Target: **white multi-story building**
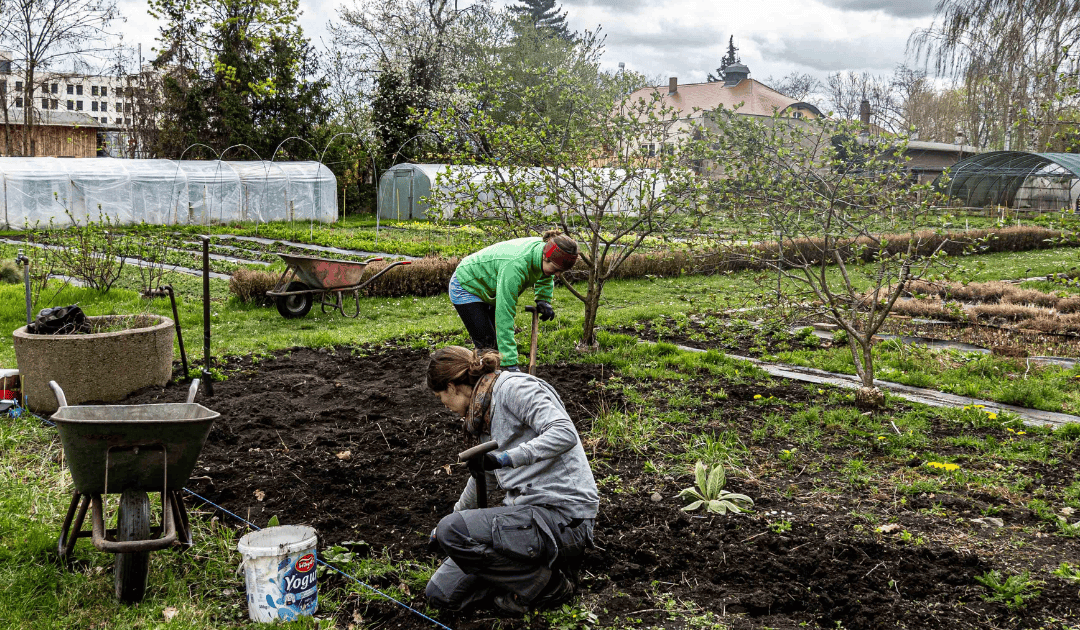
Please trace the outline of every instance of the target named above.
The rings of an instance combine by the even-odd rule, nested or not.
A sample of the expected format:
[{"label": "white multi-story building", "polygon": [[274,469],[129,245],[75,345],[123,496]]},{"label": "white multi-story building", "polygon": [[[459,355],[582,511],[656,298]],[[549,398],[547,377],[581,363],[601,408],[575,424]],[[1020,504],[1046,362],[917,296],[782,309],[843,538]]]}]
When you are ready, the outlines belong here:
[{"label": "white multi-story building", "polygon": [[[0,112],[0,123],[13,128],[21,128],[27,115],[33,116],[35,126],[41,125],[41,137],[33,138],[40,148],[34,154],[70,157],[91,157],[95,155],[121,156],[125,153],[124,140],[129,137],[134,122],[135,100],[134,87],[138,76],[105,76],[58,72],[40,72],[35,74],[33,85],[28,98],[23,73],[14,72],[10,54],[0,50],[0,93],[6,112]],[[50,141],[50,135],[67,137],[67,142]],[[0,137],[0,155],[5,152],[4,142]]]}]

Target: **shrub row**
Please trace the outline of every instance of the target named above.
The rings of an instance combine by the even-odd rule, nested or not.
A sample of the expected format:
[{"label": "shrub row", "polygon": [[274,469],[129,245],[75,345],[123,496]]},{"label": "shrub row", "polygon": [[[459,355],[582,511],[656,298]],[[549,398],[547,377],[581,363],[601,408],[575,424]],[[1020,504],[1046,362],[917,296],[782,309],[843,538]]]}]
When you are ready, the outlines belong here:
[{"label": "shrub row", "polygon": [[[631,254],[615,272],[612,278],[677,277],[686,274],[709,274],[731,271],[767,269],[767,259],[775,259],[777,254],[775,242],[751,245],[722,246],[708,251],[661,251]],[[943,248],[950,256],[963,255],[974,242],[986,239],[978,253],[1010,252],[1080,245],[1080,236],[1039,226],[970,230],[957,235],[925,231],[917,233],[920,254],[929,254],[948,239]],[[429,296],[444,293],[460,258],[427,257],[389,271],[363,290],[364,295],[372,297]],[[784,257],[789,260],[820,261],[822,243],[821,239],[801,239],[785,244]],[[907,251],[907,235],[886,235],[887,251],[891,254]],[[582,261],[566,277],[573,282],[587,279],[587,269]],[[370,277],[390,263],[374,262],[367,267],[364,278]],[[260,290],[257,286],[241,296],[241,286],[232,291],[243,300],[250,301]],[[878,254],[876,249],[865,247],[859,256],[865,261],[870,261]],[[849,259],[854,257],[854,246],[846,251]],[[869,239],[861,239],[860,244],[869,245]]]}]

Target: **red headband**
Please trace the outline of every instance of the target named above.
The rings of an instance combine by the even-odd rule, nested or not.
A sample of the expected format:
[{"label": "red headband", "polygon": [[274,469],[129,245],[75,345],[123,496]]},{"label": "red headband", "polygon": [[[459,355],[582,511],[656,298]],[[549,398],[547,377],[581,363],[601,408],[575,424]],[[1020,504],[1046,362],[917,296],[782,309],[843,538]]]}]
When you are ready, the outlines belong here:
[{"label": "red headband", "polygon": [[558,269],[563,271],[571,269],[576,263],[578,256],[576,253],[569,253],[560,248],[553,239],[545,245],[543,252],[544,259],[554,264]]}]

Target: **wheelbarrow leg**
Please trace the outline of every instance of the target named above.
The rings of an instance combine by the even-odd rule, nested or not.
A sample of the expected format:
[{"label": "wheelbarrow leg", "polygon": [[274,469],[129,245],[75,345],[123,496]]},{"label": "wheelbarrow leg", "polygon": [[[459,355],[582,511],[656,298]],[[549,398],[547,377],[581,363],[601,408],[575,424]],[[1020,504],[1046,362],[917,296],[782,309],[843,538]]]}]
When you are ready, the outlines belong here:
[{"label": "wheelbarrow leg", "polygon": [[176,525],[177,534],[177,538],[180,544],[179,551],[184,551],[193,546],[192,532],[189,519],[181,492],[176,490],[168,491],[169,501],[169,509],[173,510],[173,520]]},{"label": "wheelbarrow leg", "polygon": [[80,533],[90,502],[90,496],[74,492],[65,519],[58,544],[58,553],[61,560],[66,560],[71,553]]}]

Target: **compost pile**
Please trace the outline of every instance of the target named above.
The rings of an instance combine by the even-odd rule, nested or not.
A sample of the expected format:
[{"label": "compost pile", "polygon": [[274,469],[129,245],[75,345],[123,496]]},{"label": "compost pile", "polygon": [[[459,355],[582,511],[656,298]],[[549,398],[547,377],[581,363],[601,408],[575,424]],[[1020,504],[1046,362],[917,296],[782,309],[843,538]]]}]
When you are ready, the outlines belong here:
[{"label": "compost pile", "polygon": [[[985,628],[989,617],[1002,627],[1028,627],[1026,619],[1075,618],[1080,611],[1075,594],[1049,588],[1027,610],[1008,615],[1002,606],[981,601],[973,578],[992,568],[982,557],[934,543],[913,546],[853,533],[847,513],[809,502],[783,501],[783,490],[742,478],[730,478],[727,488],[756,498],[756,514],[724,517],[686,514],[676,492],[694,482],[688,474],[666,479],[646,471],[649,457],[606,448],[602,442],[584,440],[601,490],[601,509],[597,524],[597,546],[586,555],[579,592],[583,606],[597,613],[602,626],[635,618],[638,626],[683,627],[657,605],[658,594],[683,614],[715,613],[730,628],[794,628],[805,622],[812,627],[877,628]],[[261,527],[274,515],[284,524],[307,524],[318,528],[322,547],[349,543],[351,549],[377,556],[387,555],[400,565],[433,560],[424,547],[429,530],[452,508],[469,473],[454,461],[466,445],[459,421],[425,388],[424,374],[430,350],[386,344],[361,351],[296,349],[254,361],[249,357],[230,360],[228,380],[214,384],[214,396],[198,401],[220,413],[187,488]],[[554,384],[583,437],[601,409],[621,409],[626,401],[599,385],[614,374],[605,365],[540,365],[537,375]],[[390,602],[348,598],[335,614],[341,629],[358,620],[381,627],[428,629],[431,623]],[[494,612],[483,609],[439,620],[457,629],[493,627]],[[184,399],[185,384],[141,391],[127,403],[175,402]],[[806,388],[780,383],[765,393],[790,401],[807,400]],[[732,383],[728,402],[749,401],[765,389]],[[781,509],[791,512],[789,529],[770,527],[769,513]],[[548,627],[546,622],[501,619],[502,628]],[[399,586],[405,577],[385,574],[370,583],[377,588]],[[674,440],[654,446],[671,454],[684,453],[685,445]],[[414,588],[404,602],[423,610],[424,596]],[[615,493],[602,480],[613,475],[621,480]],[[233,516],[218,512],[221,522],[242,527]],[[726,419],[753,425],[761,416]],[[324,585],[341,584],[342,578],[327,575]]]}]

